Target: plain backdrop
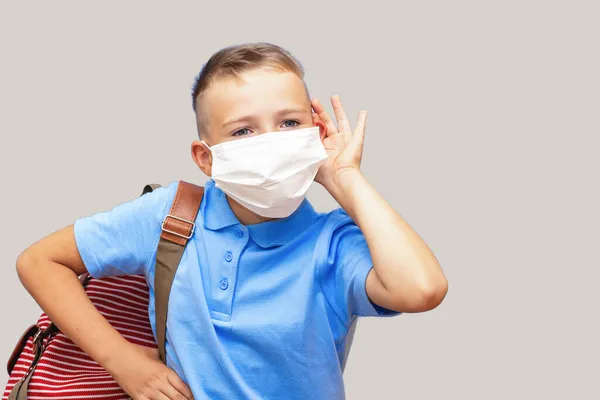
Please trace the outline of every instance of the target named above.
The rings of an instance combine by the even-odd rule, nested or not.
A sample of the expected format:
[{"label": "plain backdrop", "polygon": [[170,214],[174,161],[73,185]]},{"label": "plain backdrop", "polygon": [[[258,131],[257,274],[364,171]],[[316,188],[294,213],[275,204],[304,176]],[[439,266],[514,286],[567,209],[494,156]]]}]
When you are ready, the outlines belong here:
[{"label": "plain backdrop", "polygon": [[[36,320],[41,310],[20,284],[15,269],[16,256],[30,244],[79,218],[136,198],[146,183],[167,183],[180,179],[202,184],[206,179],[191,160],[190,143],[197,138],[190,94],[193,79],[209,56],[223,47],[238,43],[264,41],[284,46],[304,64],[308,89],[332,111],[329,96],[338,93],[354,127],[360,109],[369,110],[362,168],[370,181],[431,247],[449,279],[449,292],[441,306],[427,313],[360,320],[344,377],[348,399],[600,399],[597,381],[599,369],[598,287],[600,268],[598,259],[600,106],[600,7],[597,1],[520,1],[470,1],[260,2],[37,1],[0,3],[0,196],[2,215],[0,266],[0,363],[7,359],[22,330]],[[326,211],[338,206],[317,183],[308,194],[317,211]]]}]

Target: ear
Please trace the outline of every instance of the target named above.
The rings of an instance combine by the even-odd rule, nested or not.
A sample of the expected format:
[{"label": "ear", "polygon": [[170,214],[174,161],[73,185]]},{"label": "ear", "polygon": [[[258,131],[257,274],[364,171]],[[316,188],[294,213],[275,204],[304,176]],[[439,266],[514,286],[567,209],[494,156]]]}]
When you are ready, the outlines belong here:
[{"label": "ear", "polygon": [[328,129],[327,128],[326,124],[322,122],[316,113],[313,113],[313,122],[315,126],[319,126],[320,130],[320,138],[322,142],[327,136]]},{"label": "ear", "polygon": [[200,169],[204,174],[210,177],[212,174],[212,153],[208,148],[203,142],[199,140],[194,140],[191,145],[191,152],[193,160]]}]

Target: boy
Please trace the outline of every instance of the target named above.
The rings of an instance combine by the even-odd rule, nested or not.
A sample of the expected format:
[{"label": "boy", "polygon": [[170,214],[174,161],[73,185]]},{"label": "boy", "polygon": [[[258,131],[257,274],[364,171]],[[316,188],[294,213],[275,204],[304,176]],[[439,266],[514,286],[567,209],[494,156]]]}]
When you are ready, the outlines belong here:
[{"label": "boy", "polygon": [[[111,374],[133,399],[344,399],[343,372],[350,333],[358,316],[391,316],[406,312],[422,312],[436,307],[446,295],[447,282],[433,254],[415,232],[369,184],[359,169],[367,114],[362,110],[354,134],[337,95],[331,99],[338,125],[331,120],[317,99],[310,99],[304,83],[302,65],[285,50],[267,42],[226,47],[212,56],[196,79],[192,95],[199,137],[191,146],[192,156],[199,168],[209,177],[193,235],[185,250],[170,294],[166,352],[167,366],[159,362],[155,352],[129,343],[108,324],[87,298],[76,276],[87,271],[94,277],[144,273],[150,288],[150,318],[155,336],[153,278],[157,244],[162,222],[175,196],[177,181],[105,212],[80,219],[29,247],[17,259],[17,272],[25,287],[60,329]],[[328,213],[316,213],[304,195],[313,179],[322,184],[342,207]]]}]

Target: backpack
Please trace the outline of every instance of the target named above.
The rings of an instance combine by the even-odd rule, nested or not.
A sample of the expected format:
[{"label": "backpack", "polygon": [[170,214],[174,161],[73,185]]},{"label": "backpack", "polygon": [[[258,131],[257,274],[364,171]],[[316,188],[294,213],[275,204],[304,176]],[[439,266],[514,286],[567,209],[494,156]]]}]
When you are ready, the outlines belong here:
[{"label": "backpack", "polygon": [[[139,345],[158,349],[160,360],[165,363],[165,342],[168,301],[172,283],[187,242],[194,233],[195,221],[204,192],[203,187],[179,180],[177,192],[169,213],[162,221],[162,230],[157,250],[155,274],[155,299],[157,342],[153,336],[148,314],[149,290],[143,275],[135,275],[94,279],[86,273],[79,278],[90,300],[116,330],[129,341]],[[43,312],[35,325],[30,326],[21,337],[7,363],[9,378],[2,400],[47,399],[106,399],[113,400],[130,398],[119,386],[106,370],[93,360],[62,333]],[[143,187],[142,196],[161,186],[157,184],[150,184]]]}]

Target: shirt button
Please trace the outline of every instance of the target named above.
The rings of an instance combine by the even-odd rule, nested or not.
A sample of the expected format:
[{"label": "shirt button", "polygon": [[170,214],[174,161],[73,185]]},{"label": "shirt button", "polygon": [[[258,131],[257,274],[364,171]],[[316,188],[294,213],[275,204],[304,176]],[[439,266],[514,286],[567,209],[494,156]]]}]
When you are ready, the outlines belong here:
[{"label": "shirt button", "polygon": [[231,262],[233,258],[232,254],[231,252],[227,252],[225,256],[225,260],[228,262]]},{"label": "shirt button", "polygon": [[240,230],[236,232],[236,236],[239,238],[242,238],[244,236],[244,232],[241,230]]},{"label": "shirt button", "polygon": [[228,286],[228,282],[227,278],[222,278],[224,279],[221,279],[220,283],[220,287],[222,290],[226,290]]}]

